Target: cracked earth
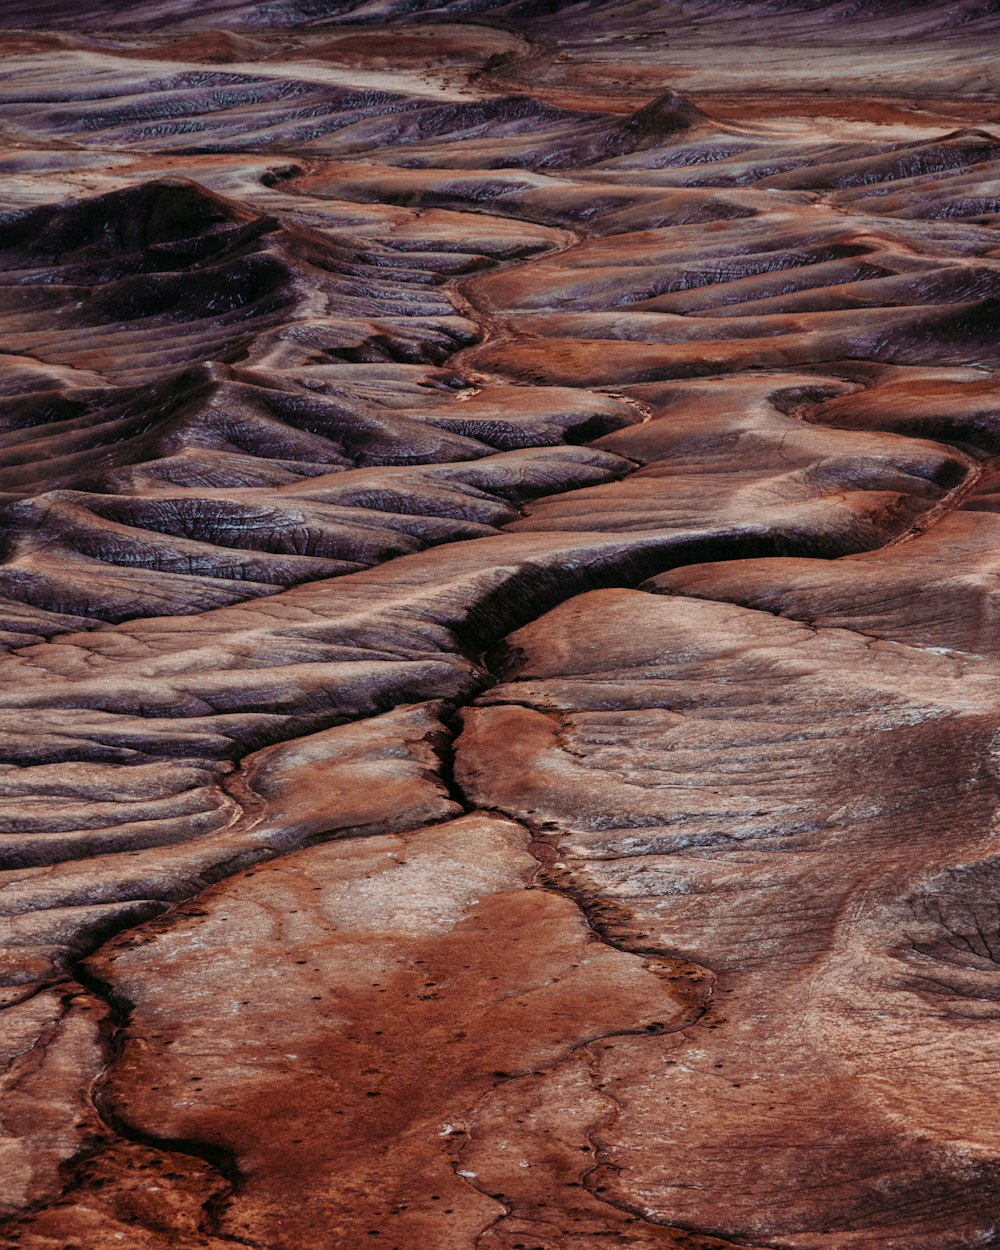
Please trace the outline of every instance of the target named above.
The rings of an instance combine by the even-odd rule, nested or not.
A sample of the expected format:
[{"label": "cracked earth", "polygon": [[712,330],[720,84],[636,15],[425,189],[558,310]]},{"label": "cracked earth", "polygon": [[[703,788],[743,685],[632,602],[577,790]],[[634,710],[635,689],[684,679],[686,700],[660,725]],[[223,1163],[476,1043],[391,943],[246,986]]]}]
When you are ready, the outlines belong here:
[{"label": "cracked earth", "polygon": [[1000,1245],[1000,855],[997,824],[1000,723],[1000,14],[995,3],[883,0],[513,0],[135,0],[6,0],[0,33],[0,792],[0,1245],[8,1250],[602,1250],[606,1249],[961,1250]]}]

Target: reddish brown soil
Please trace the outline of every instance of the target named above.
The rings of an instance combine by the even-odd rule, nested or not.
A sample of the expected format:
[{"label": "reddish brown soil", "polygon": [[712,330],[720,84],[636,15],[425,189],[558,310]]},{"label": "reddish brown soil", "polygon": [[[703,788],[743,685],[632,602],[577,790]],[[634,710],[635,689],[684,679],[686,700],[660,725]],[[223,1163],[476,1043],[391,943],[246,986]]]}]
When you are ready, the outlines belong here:
[{"label": "reddish brown soil", "polygon": [[1000,1245],[998,794],[1000,539],[1000,98],[994,4],[717,3],[462,4],[11,0],[3,12],[0,152],[0,787],[5,799],[0,850],[0,1244],[10,1250],[358,1250],[653,1250],[965,1250]]}]

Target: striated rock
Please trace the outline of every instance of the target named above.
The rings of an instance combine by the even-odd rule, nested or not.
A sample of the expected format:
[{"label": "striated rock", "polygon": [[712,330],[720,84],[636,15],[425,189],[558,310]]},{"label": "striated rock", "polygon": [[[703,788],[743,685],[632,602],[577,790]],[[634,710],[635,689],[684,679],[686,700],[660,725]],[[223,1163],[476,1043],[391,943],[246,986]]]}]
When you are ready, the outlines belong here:
[{"label": "striated rock", "polygon": [[[230,1158],[238,1189],[215,1206],[210,1234],[289,1247],[313,1245],[317,1228],[336,1242],[379,1235],[402,1244],[472,1238],[504,1212],[504,1193],[489,1191],[461,1156],[470,1105],[499,1082],[548,1068],[602,1037],[675,1028],[697,1007],[698,990],[671,961],[627,956],[601,943],[571,901],[530,886],[538,865],[528,852],[529,835],[513,822],[473,815],[429,829],[320,848],[233,878],[156,928],[112,946],[87,969],[130,1013],[118,1039],[122,1054],[100,1097],[102,1112],[147,1142],[205,1141],[201,1150]],[[256,947],[263,932],[282,952],[276,965]],[[21,1243],[44,1246],[44,1223]],[[211,1108],[214,1128],[203,1138],[205,1109]],[[110,1184],[119,1189],[127,1181],[115,1170]]]},{"label": "striated rock", "polygon": [[99,1143],[106,1132],[90,1098],[92,1084],[100,1074],[103,1059],[101,1031],[107,1020],[106,1005],[75,986],[45,990],[32,996],[15,997],[3,1003],[3,1120],[0,1129],[0,1166],[4,1180],[2,1215],[4,1220],[60,1194],[64,1166]]},{"label": "striated rock", "polygon": [[547,880],[617,909],[607,931],[630,950],[659,950],[711,968],[717,977],[710,1010],[681,1036],[619,1044],[597,1067],[621,1110],[597,1137],[603,1160],[591,1179],[622,1204],[632,1200],[646,1218],[735,1238],[791,1246],[882,1246],[943,1244],[946,1237],[985,1238],[997,1194],[996,1125],[987,1110],[993,1080],[994,966],[991,941],[997,868],[994,825],[1000,783],[990,749],[997,729],[996,662],[923,650],[721,604],[608,590],[571,601],[508,639],[501,659],[507,679],[467,712],[455,772],[470,800],[524,820],[553,851]]},{"label": "striated rock", "polygon": [[996,1086],[998,617],[1000,112],[994,3],[542,2],[143,0],[133,4],[9,0],[0,95],[0,1016],[0,1244],[12,1250],[219,1250],[235,1244],[266,1250],[597,1250],[601,1247],[972,1250],[997,1243],[1000,1203]]}]

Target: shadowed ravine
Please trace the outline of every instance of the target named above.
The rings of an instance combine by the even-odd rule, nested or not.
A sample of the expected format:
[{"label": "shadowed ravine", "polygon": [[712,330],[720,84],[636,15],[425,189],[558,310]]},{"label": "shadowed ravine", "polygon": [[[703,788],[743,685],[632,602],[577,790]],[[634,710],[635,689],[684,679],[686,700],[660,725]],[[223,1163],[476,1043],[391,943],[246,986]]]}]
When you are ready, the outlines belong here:
[{"label": "shadowed ravine", "polygon": [[396,3],[13,0],[2,16],[0,243],[0,790],[1,1245],[24,1250],[356,1250],[601,1250],[605,1247],[963,1250],[1000,1245],[998,732],[1000,728],[1000,249],[1000,113],[996,5],[863,3]]}]

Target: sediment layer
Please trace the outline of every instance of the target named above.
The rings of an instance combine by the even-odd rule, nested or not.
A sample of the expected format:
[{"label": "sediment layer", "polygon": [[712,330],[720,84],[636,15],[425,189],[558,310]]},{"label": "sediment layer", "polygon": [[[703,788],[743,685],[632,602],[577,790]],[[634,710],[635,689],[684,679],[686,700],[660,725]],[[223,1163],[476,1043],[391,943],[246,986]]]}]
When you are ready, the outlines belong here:
[{"label": "sediment layer", "polygon": [[994,1104],[1000,865],[996,852],[1000,532],[998,17],[991,3],[444,4],[145,0],[135,5],[13,2],[4,8],[0,212],[0,694],[2,1078],[0,1245],[28,1250],[394,1247],[398,1250],[594,1250],[604,1247],[962,1250],[1000,1244],[1000,1148]]}]

